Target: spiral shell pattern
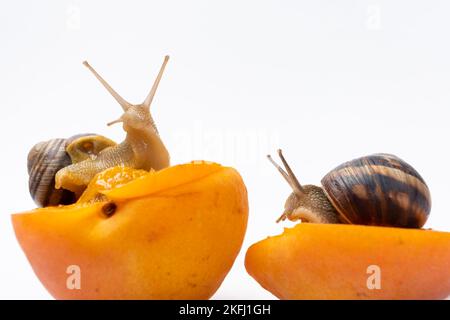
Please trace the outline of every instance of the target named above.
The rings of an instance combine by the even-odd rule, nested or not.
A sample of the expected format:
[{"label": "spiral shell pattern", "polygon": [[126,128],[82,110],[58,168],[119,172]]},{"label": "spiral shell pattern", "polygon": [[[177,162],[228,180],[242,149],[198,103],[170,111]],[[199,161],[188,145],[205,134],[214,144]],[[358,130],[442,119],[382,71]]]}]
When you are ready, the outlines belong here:
[{"label": "spiral shell pattern", "polygon": [[71,191],[60,189],[55,189],[55,174],[62,168],[71,164],[71,159],[65,150],[66,146],[66,139],[54,139],[42,142],[35,145],[29,152],[27,161],[29,178],[29,190],[32,197],[36,204],[41,207],[62,204],[68,204],[75,202],[75,195]]},{"label": "spiral shell pattern", "polygon": [[322,180],[323,188],[327,196],[339,213],[342,219],[348,223],[355,224],[415,228],[423,227],[428,217],[431,209],[431,197],[429,189],[424,180],[414,168],[396,156],[388,154],[375,154],[351,160],[337,167],[328,173]]}]

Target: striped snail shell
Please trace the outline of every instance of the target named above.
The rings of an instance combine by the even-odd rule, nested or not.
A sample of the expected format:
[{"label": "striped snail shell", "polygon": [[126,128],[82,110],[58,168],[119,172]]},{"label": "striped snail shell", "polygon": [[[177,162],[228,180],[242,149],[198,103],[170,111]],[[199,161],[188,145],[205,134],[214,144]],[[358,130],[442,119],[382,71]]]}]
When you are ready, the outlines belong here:
[{"label": "striped snail shell", "polygon": [[428,218],[431,208],[431,197],[429,189],[424,180],[416,170],[410,165],[396,156],[388,154],[375,154],[358,158],[342,164],[331,171],[321,180],[323,188],[331,202],[345,222],[355,224],[406,227],[422,227]]},{"label": "striped snail shell", "polygon": [[29,177],[29,190],[32,197],[36,204],[40,207],[51,206],[63,204],[70,204],[76,202],[78,195],[68,190],[55,188],[55,175],[61,169],[70,165],[90,158],[94,158],[100,151],[108,147],[116,145],[113,141],[103,136],[94,134],[79,134],[66,139],[57,138],[37,143],[29,152],[27,160],[27,166]]},{"label": "striped snail shell", "polygon": [[325,175],[321,181],[322,186],[306,185],[301,185],[283,156],[282,151],[277,150],[285,169],[273,161],[269,154],[268,157],[293,189],[285,204],[285,210],[277,221],[288,219],[292,221],[301,220],[305,222],[322,223],[340,223],[411,228],[422,228],[429,216],[431,208],[431,197],[429,189],[424,180],[416,170],[410,165],[396,156],[388,154],[374,154],[362,157],[343,163]]}]

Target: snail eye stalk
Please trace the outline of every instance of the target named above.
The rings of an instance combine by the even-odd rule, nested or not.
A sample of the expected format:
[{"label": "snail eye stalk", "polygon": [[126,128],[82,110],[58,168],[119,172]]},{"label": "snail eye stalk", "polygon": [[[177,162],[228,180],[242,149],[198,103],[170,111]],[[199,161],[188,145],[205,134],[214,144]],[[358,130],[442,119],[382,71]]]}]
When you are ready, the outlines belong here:
[{"label": "snail eye stalk", "polygon": [[124,111],[127,111],[131,105],[131,104],[124,99],[109,85],[107,81],[102,78],[90,64],[86,61],[84,61],[83,64],[85,66],[89,69],[100,82],[107,90],[116,100],[121,106]]},{"label": "snail eye stalk", "polygon": [[283,164],[286,169],[286,171],[279,165],[276,163],[270,155],[266,155],[269,160],[277,169],[283,177],[288,183],[296,194],[299,195],[304,195],[304,190],[290,167],[284,157],[282,153],[281,149],[278,149],[278,154]]}]

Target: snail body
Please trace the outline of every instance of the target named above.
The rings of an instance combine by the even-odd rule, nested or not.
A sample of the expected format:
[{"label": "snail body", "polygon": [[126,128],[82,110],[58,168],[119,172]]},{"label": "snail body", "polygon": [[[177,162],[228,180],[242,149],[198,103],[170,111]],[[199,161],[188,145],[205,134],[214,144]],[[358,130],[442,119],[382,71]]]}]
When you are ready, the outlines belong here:
[{"label": "snail body", "polygon": [[[89,138],[74,136],[78,139],[55,139],[39,143],[33,147],[28,156],[28,165],[30,192],[36,203],[42,206],[72,203],[84,190],[94,176],[105,169],[115,166],[125,166],[140,169],[151,170],[149,169],[159,170],[169,166],[170,162],[169,154],[159,135],[158,131],[150,112],[150,107],[169,57],[166,56],[154,83],[149,93],[143,103],[134,105],[125,100],[86,62],[82,62],[94,75],[122,107],[124,112],[120,118],[107,124],[122,123],[126,136],[123,142],[117,144],[102,136],[92,134]],[[82,145],[92,146],[91,150],[84,150]]]},{"label": "snail body", "polygon": [[286,171],[278,165],[268,156],[271,161],[277,168],[293,189],[293,193],[287,199],[284,212],[277,221],[288,219],[292,221],[300,220],[308,222],[325,223],[340,223],[410,228],[420,228],[425,224],[431,209],[431,197],[429,189],[424,180],[416,170],[406,162],[394,155],[386,154],[374,154],[362,157],[343,163],[325,175],[321,181],[322,186],[307,185],[301,186],[283,156],[280,149],[278,152]]}]

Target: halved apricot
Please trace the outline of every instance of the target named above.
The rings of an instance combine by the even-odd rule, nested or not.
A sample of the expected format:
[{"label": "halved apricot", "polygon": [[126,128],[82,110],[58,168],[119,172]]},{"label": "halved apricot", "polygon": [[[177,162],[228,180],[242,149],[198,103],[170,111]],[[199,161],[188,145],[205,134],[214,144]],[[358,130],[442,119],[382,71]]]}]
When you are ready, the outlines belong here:
[{"label": "halved apricot", "polygon": [[[13,225],[19,242],[38,277],[52,295],[59,299],[207,299],[214,294],[230,269],[240,249],[246,229],[248,210],[247,192],[243,180],[235,169],[208,162],[195,162],[144,174],[119,167],[108,170],[96,176],[79,203],[68,206],[42,208],[11,216]],[[67,281],[72,275],[73,270],[78,271],[80,278],[79,288],[68,285]]]},{"label": "halved apricot", "polygon": [[267,238],[252,245],[247,252],[245,262],[248,273],[266,289],[281,299],[444,299],[450,294],[450,233],[425,230],[349,225],[300,223],[292,228],[286,228],[283,234]]}]

